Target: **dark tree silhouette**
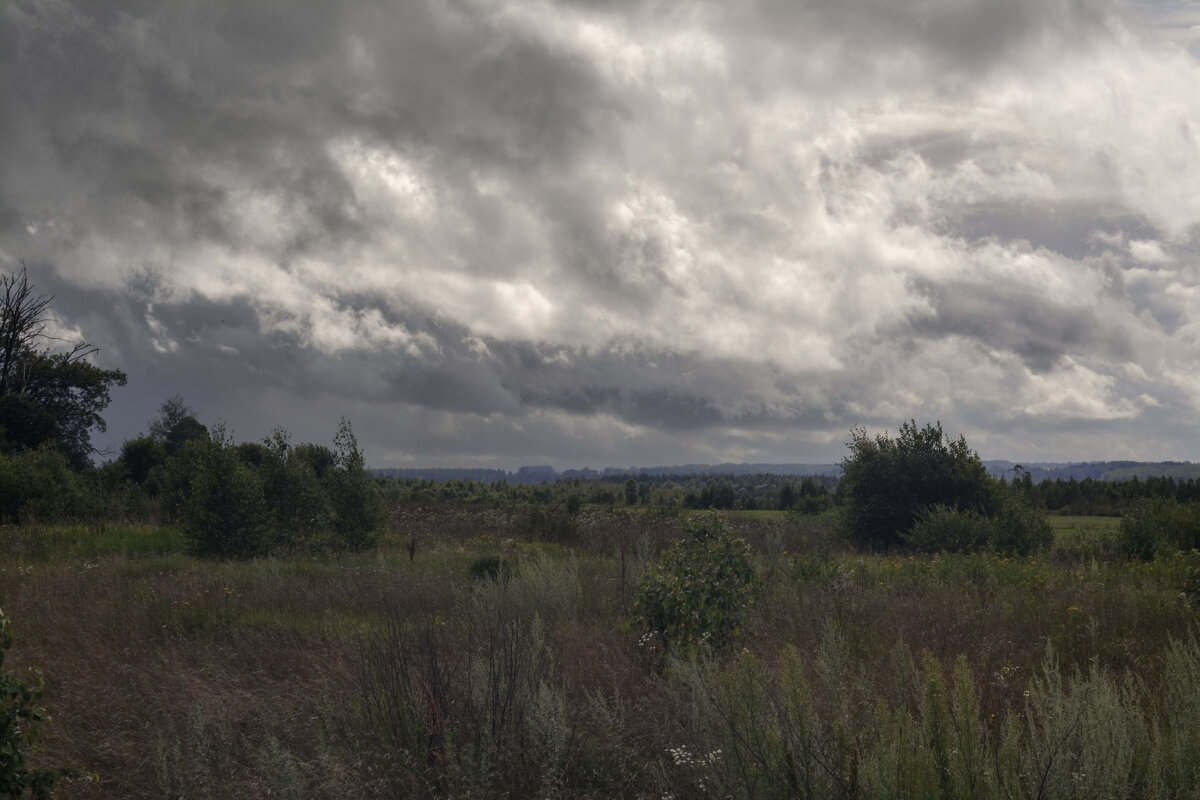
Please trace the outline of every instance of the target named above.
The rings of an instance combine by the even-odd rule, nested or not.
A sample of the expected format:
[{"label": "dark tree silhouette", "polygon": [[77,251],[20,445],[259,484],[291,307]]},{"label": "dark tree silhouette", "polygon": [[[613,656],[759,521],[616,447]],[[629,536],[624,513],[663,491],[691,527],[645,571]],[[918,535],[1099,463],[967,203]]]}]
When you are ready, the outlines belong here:
[{"label": "dark tree silhouette", "polygon": [[84,468],[94,450],[90,441],[91,429],[105,430],[105,423],[100,414],[111,401],[110,390],[113,385],[126,385],[126,374],[119,370],[103,370],[90,361],[100,349],[84,341],[63,342],[48,334],[49,309],[54,297],[36,294],[23,263],[18,271],[0,277],[0,448],[12,451],[48,444],[61,448],[76,469]]}]

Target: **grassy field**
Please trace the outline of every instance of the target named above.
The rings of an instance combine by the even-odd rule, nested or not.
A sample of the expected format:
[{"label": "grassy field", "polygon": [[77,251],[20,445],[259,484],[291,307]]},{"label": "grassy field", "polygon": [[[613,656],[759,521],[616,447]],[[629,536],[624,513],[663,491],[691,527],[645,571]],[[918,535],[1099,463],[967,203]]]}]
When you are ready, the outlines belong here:
[{"label": "grassy field", "polygon": [[[1184,796],[1200,787],[1193,759],[1200,737],[1200,652],[1194,643],[1196,612],[1186,586],[1200,555],[1128,563],[1114,557],[1112,526],[1092,519],[1057,518],[1054,550],[1024,560],[987,556],[864,556],[838,550],[829,519],[739,514],[731,520],[752,547],[763,585],[758,601],[732,652],[677,659],[627,622],[634,588],[647,562],[678,535],[677,519],[661,516],[585,512],[566,542],[526,542],[516,514],[448,508],[398,512],[380,549],[366,554],[217,563],[189,558],[171,529],[112,526],[0,529],[0,601],[17,634],[7,667],[42,666],[52,723],[44,728],[40,759],[94,771],[101,782],[65,785],[60,797],[260,798],[449,797],[833,797],[950,796],[1004,797]],[[505,564],[507,580],[473,580],[471,567],[484,558]]]},{"label": "grassy field", "polygon": [[1094,528],[1107,529],[1117,529],[1120,525],[1120,518],[1109,516],[1067,516],[1051,515],[1046,518],[1054,530],[1074,530]]}]

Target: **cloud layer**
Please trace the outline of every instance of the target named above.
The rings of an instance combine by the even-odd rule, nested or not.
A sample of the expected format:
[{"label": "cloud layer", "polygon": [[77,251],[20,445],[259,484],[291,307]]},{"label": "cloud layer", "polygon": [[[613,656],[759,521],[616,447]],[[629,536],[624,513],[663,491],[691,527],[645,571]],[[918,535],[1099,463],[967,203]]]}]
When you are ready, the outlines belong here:
[{"label": "cloud layer", "polygon": [[112,439],[135,435],[164,397],[179,390],[208,419],[222,417],[245,439],[282,423],[302,438],[328,439],[340,414],[351,417],[373,463],[656,464],[689,461],[814,461],[840,457],[850,425],[894,429],[905,418],[938,419],[991,458],[1194,458],[1200,450],[1200,94],[1191,3],[1147,7],[1062,0],[887,2],[880,0],[685,4],[476,2],[118,3],[17,0],[0,11],[0,259],[25,258],[69,327],[80,329],[132,378],[111,409]]}]

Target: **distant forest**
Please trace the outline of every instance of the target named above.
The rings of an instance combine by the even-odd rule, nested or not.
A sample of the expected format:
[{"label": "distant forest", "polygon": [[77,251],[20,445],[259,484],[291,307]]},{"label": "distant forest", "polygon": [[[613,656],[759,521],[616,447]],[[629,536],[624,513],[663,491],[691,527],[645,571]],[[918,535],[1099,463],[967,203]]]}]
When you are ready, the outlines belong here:
[{"label": "distant forest", "polygon": [[[576,509],[583,505],[652,506],[662,508],[715,508],[721,510],[781,510],[815,514],[841,504],[838,464],[736,465],[721,464],[639,469],[570,470],[559,472],[550,467],[524,467],[513,472],[496,469],[373,469],[384,496],[394,502],[461,502],[486,505],[520,503]],[[1031,464],[1027,467],[1006,461],[982,462],[992,476],[1013,486],[1019,485],[1033,506],[1058,514],[1119,516],[1134,502],[1145,499],[1167,499],[1185,503],[1200,501],[1200,465],[1188,463],[1115,461],[1069,464]]]},{"label": "distant forest", "polygon": [[[776,476],[840,476],[840,463],[759,463],[749,464],[721,463],[627,468],[611,467],[600,469],[584,468],[559,471],[550,466],[524,466],[514,471],[482,468],[382,468],[371,471],[378,477],[412,479],[421,478],[434,481],[465,480],[488,482],[505,481],[516,484],[552,483],[564,479],[610,479],[630,477],[715,476],[771,475]],[[1134,478],[1170,477],[1176,480],[1200,479],[1200,463],[1169,461],[1151,462],[1129,461],[1063,462],[1035,462],[1022,464],[1006,460],[982,461],[991,476],[1009,478],[1015,473],[1028,472],[1035,482],[1058,479],[1122,481]]]}]

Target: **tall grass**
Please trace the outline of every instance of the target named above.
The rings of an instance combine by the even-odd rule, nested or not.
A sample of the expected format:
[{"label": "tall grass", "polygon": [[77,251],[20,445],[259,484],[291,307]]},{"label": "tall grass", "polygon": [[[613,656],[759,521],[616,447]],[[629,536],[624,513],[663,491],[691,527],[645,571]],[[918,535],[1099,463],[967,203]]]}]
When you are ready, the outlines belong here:
[{"label": "tall grass", "polygon": [[[378,552],[324,557],[302,555],[231,563],[188,557],[164,529],[28,528],[0,530],[0,603],[17,627],[7,666],[45,669],[45,704],[55,718],[42,737],[47,763],[76,764],[100,775],[101,783],[66,786],[61,797],[663,797],[1180,797],[1200,792],[1200,651],[1194,635],[1196,608],[1185,588],[1200,562],[1192,553],[1131,563],[1113,555],[1101,534],[1083,531],[1030,559],[987,555],[863,556],[839,551],[816,520],[732,520],[754,549],[764,593],[727,657],[696,650],[685,659],[667,658],[628,626],[627,595],[641,567],[678,533],[678,520],[644,514],[581,515],[574,547],[527,541],[492,512],[466,513],[400,515]],[[513,563],[508,581],[475,580],[469,566],[486,555]],[[411,561],[406,545],[420,540]]]}]

